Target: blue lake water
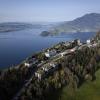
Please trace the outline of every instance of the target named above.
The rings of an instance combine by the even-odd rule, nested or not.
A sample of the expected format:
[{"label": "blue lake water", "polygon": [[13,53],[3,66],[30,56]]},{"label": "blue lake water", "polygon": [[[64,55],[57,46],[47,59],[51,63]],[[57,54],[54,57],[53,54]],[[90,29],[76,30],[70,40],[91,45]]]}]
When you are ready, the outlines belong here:
[{"label": "blue lake water", "polygon": [[34,53],[51,46],[51,45],[56,44],[62,41],[70,41],[77,38],[78,40],[78,38],[82,40],[83,41],[84,41],[94,36],[96,34],[94,33],[82,33],[68,34],[64,34],[57,36],[49,37],[51,36],[47,37],[42,37],[38,34],[43,30],[41,29],[30,29],[32,30],[27,30],[12,32],[4,33],[0,33],[0,68],[6,68],[10,66],[18,64],[22,61],[27,57]]}]

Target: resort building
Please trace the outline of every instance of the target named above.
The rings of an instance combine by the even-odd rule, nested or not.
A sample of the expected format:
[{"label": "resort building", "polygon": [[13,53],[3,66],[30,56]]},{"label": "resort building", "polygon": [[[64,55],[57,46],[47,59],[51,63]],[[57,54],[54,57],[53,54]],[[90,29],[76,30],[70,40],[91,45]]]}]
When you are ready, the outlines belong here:
[{"label": "resort building", "polygon": [[52,50],[50,51],[48,50],[45,54],[46,58],[47,56],[48,58],[56,55],[56,50]]},{"label": "resort building", "polygon": [[34,64],[38,63],[38,59],[37,61],[34,57],[34,60],[33,58],[29,60],[24,63],[25,66],[29,67],[33,65]]}]

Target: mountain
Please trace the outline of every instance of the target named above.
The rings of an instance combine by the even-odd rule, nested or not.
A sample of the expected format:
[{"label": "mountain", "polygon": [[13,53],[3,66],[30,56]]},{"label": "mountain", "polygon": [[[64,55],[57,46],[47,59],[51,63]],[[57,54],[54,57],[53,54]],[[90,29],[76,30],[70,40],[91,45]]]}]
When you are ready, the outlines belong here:
[{"label": "mountain", "polygon": [[71,21],[62,22],[61,24],[57,25],[56,26],[49,30],[48,30],[51,36],[52,35],[53,35],[61,33],[69,33],[84,32],[95,32],[99,30],[100,30],[100,14],[96,13],[89,13],[91,14],[87,14],[81,17],[75,19]]},{"label": "mountain", "polygon": [[28,29],[40,29],[38,30],[42,29],[47,30],[55,26],[56,25],[58,25],[58,23],[56,23],[50,22],[52,23],[46,22],[35,22],[29,23],[31,22],[27,23],[29,22],[25,23],[27,22],[2,22],[4,23],[0,23],[0,33],[4,33],[8,32],[17,31]]}]

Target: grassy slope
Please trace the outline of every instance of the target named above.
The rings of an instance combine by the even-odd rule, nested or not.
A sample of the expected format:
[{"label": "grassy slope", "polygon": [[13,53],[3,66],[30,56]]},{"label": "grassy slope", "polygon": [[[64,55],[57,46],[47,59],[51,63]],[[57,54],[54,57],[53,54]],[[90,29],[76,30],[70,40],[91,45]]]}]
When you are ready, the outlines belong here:
[{"label": "grassy slope", "polygon": [[100,71],[99,69],[96,73],[96,80],[92,82],[89,81],[84,83],[80,88],[75,91],[70,88],[66,87],[62,90],[61,97],[59,100],[100,100]]}]

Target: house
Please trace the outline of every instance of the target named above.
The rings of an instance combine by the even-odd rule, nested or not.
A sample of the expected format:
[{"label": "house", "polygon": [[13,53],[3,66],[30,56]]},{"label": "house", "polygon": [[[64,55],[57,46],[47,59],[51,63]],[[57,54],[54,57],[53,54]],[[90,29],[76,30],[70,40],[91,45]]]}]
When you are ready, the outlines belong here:
[{"label": "house", "polygon": [[79,38],[77,41],[77,43],[79,46],[83,44],[81,42]]},{"label": "house", "polygon": [[89,39],[85,42],[88,44],[92,43],[91,42],[91,40]]},{"label": "house", "polygon": [[56,50],[52,50],[50,51],[48,50],[45,54],[46,58],[47,56],[48,58],[56,55]]},{"label": "house", "polygon": [[80,39],[77,40],[78,44],[80,44],[81,43]]}]

